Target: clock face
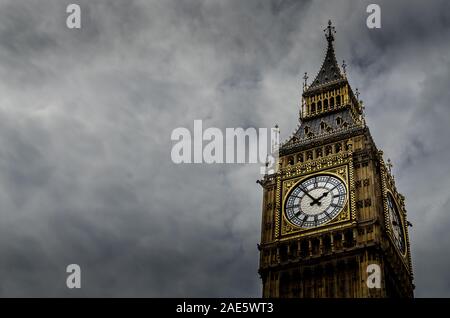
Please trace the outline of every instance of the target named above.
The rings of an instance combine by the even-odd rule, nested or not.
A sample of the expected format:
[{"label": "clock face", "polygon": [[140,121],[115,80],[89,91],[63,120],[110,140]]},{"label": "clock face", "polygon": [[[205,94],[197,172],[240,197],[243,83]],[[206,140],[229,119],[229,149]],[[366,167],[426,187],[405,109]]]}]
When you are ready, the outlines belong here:
[{"label": "clock face", "polygon": [[303,228],[313,228],[322,225],[335,218],[343,209],[347,199],[347,192],[344,183],[338,178],[331,175],[324,174],[311,177],[299,183],[290,193],[285,204],[285,217],[294,225]]},{"label": "clock face", "polygon": [[405,252],[405,238],[403,228],[403,226],[397,206],[391,194],[389,192],[387,201],[388,205],[389,216],[391,229],[393,233],[395,243],[403,255]]}]

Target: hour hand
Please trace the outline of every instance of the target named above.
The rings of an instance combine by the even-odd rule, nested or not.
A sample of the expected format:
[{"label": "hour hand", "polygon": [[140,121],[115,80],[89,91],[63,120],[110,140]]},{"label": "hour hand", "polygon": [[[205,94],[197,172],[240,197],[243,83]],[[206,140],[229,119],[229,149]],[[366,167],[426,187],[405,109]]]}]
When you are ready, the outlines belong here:
[{"label": "hour hand", "polygon": [[328,195],[328,191],[326,192],[324,192],[321,197],[316,200],[320,200]]},{"label": "hour hand", "polygon": [[319,204],[321,204],[320,200],[328,195],[328,192],[324,192],[321,197],[317,198],[318,199],[313,199],[313,202],[310,203],[311,206],[315,204],[321,205]]}]

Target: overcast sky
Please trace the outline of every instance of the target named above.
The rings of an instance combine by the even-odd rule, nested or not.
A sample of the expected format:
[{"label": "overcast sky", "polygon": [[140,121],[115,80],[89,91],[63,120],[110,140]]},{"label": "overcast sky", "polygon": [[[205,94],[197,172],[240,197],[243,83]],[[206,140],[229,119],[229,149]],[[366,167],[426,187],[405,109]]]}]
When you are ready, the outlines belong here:
[{"label": "overcast sky", "polygon": [[[349,79],[353,88],[358,87],[366,107],[367,121],[377,145],[394,164],[393,169],[399,191],[405,195],[409,219],[414,225],[410,233],[417,296],[450,297],[450,119],[450,1],[377,1],[382,11],[382,29],[366,28],[366,6],[373,1],[166,1],[121,1],[0,0],[0,296],[261,296],[261,286],[257,272],[262,190],[254,181],[259,178],[259,165],[175,165],[170,158],[172,129],[179,127],[192,128],[194,119],[202,119],[205,127],[270,127],[276,123],[280,125],[282,137],[286,138],[296,128],[303,72],[309,72],[311,80],[319,70],[326,46],[323,30],[329,18],[336,26],[336,54],[339,61],[346,60]],[[82,30],[68,30],[65,25],[67,4],[80,3],[82,11]],[[66,265],[78,263],[82,270],[82,289],[73,291],[66,288]]]}]

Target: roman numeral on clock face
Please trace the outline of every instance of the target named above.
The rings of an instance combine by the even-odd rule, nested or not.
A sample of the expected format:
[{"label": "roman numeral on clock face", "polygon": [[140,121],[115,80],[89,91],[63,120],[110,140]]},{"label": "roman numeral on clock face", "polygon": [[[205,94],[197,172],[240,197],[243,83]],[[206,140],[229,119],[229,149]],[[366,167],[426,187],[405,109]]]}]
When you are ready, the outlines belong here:
[{"label": "roman numeral on clock face", "polygon": [[304,215],[303,219],[301,221],[300,226],[304,226],[303,225],[308,217],[307,215]]},{"label": "roman numeral on clock face", "polygon": [[331,174],[324,173],[316,175],[312,177],[306,178],[300,181],[293,187],[285,200],[285,215],[287,220],[297,227],[304,228],[312,228],[324,225],[335,218],[344,208],[347,197],[347,193],[344,181],[338,177]]}]

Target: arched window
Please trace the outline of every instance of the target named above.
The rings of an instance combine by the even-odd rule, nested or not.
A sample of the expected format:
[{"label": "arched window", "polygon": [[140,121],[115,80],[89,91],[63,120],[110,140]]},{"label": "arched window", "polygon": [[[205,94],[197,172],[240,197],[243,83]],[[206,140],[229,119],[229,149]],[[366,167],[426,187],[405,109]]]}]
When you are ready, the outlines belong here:
[{"label": "arched window", "polygon": [[314,114],[316,110],[316,107],[314,101],[311,105],[311,114]]},{"label": "arched window", "polygon": [[342,118],[341,117],[337,117],[336,119],[336,123],[339,127],[342,123]]},{"label": "arched window", "polygon": [[317,103],[317,111],[320,112],[322,111],[322,103],[323,102],[319,101]]},{"label": "arched window", "polygon": [[303,153],[301,153],[297,155],[297,162],[303,163],[304,162]]},{"label": "arched window", "polygon": [[340,143],[336,143],[338,144],[335,144],[335,153],[339,153],[341,151],[342,147]]},{"label": "arched window", "polygon": [[325,155],[329,155],[332,154],[332,149],[331,145],[327,145],[325,148]]},{"label": "arched window", "polygon": [[321,132],[322,132],[326,129],[326,125],[327,126],[325,122],[321,122],[320,125]]},{"label": "arched window", "polygon": [[330,109],[333,109],[334,107],[334,97],[331,97],[330,100]]},{"label": "arched window", "polygon": [[288,163],[289,165],[293,165],[294,163],[294,159],[292,156],[288,158]]},{"label": "arched window", "polygon": [[326,111],[328,108],[328,99],[325,99],[324,102],[324,110]]},{"label": "arched window", "polygon": [[309,132],[309,127],[307,126],[305,126],[304,130],[306,136]]},{"label": "arched window", "polygon": [[340,104],[340,96],[338,96],[340,95],[336,96],[336,106],[339,106]]},{"label": "arched window", "polygon": [[323,149],[319,148],[317,149],[316,150],[316,158],[318,158],[322,157],[322,150]]}]

